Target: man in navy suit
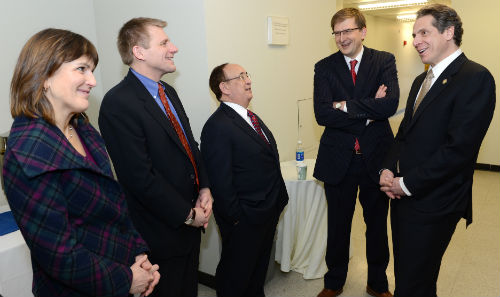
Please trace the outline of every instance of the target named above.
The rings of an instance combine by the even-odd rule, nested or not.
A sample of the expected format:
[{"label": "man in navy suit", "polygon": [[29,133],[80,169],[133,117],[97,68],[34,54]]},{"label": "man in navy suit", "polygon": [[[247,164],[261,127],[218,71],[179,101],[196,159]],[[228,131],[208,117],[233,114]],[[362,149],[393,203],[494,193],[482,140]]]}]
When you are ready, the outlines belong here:
[{"label": "man in navy suit", "polygon": [[236,64],[222,64],[213,69],[209,82],[211,89],[221,103],[219,107],[205,123],[201,137],[201,152],[206,165],[214,198],[214,215],[222,237],[222,249],[221,258],[216,271],[216,291],[218,297],[264,297],[264,283],[271,252],[272,244],[279,216],[288,201],[288,194],[281,174],[279,158],[276,142],[271,132],[259,117],[247,109],[252,97],[251,80],[244,68]]},{"label": "man in navy suit", "polygon": [[351,226],[358,190],[360,203],[363,208],[363,215],[366,226],[366,252],[368,267],[367,292],[374,296],[392,296],[388,289],[386,270],[389,259],[387,227],[388,198],[381,193],[378,186],[380,165],[393,141],[393,135],[387,118],[395,113],[398,105],[399,91],[395,59],[392,54],[363,47],[363,41],[367,33],[366,22],[360,11],[354,8],[346,8],[337,12],[330,21],[338,51],[315,64],[314,89],[314,107],[316,119],[319,125],[326,126],[321,139],[315,168],[314,177],[324,182],[326,196],[328,204],[328,233],[326,259],[328,270],[324,277],[324,289],[320,292],[319,297],[333,297],[341,294],[347,277]]},{"label": "man in navy suit", "polygon": [[152,296],[192,297],[197,296],[199,251],[201,238],[200,231],[205,227],[211,214],[212,200],[207,177],[198,147],[192,133],[188,117],[174,88],[161,80],[162,76],[177,70],[173,59],[178,50],[162,29],[167,25],[163,20],[147,18],[133,18],[122,26],[118,38],[118,47],[123,63],[130,66],[128,74],[120,83],[107,92],[102,102],[99,117],[99,125],[119,181],[124,189],[133,222],[151,249],[150,259],[160,265],[161,278]]},{"label": "man in navy suit", "polygon": [[418,11],[413,30],[413,44],[424,64],[429,64],[430,68],[415,79],[410,90],[404,117],[399,128],[394,144],[387,157],[380,178],[381,189],[391,198],[391,222],[393,242],[395,280],[396,280],[395,296],[436,296],[436,286],[442,258],[461,217],[465,218],[468,226],[472,221],[472,190],[474,167],[482,141],[490,124],[495,107],[495,82],[490,72],[484,67],[467,59],[460,47],[463,31],[461,20],[456,11],[446,5],[434,4],[425,7]]}]

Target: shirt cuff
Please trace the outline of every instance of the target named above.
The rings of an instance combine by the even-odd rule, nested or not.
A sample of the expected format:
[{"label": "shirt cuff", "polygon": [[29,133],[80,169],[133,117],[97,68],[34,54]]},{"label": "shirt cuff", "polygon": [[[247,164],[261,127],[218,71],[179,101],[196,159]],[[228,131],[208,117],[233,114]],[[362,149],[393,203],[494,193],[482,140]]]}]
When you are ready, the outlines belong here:
[{"label": "shirt cuff", "polygon": [[411,192],[408,190],[404,183],[403,178],[402,176],[399,180],[399,182],[400,186],[404,193],[408,196],[412,196]]}]

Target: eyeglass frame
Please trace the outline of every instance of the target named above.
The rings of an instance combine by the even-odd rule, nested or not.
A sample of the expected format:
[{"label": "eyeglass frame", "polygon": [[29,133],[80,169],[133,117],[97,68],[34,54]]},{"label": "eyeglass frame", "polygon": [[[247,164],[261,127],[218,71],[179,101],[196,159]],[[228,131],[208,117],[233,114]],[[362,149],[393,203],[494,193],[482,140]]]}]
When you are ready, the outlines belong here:
[{"label": "eyeglass frame", "polygon": [[241,72],[238,76],[224,80],[223,81],[223,82],[227,82],[231,80],[238,79],[238,78],[242,80],[243,81],[247,80],[245,79],[247,78],[251,78],[250,74],[247,72]]},{"label": "eyeglass frame", "polygon": [[342,33],[345,35],[349,35],[350,34],[356,30],[360,30],[363,28],[357,27],[353,28],[351,28],[340,31],[333,31],[332,34],[335,37],[341,37]]}]

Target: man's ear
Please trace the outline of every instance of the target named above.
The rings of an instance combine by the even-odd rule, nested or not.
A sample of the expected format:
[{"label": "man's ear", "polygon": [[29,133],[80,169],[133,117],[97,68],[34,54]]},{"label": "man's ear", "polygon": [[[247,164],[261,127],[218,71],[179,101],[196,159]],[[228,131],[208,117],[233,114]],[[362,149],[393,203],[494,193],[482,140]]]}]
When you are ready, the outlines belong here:
[{"label": "man's ear", "polygon": [[139,60],[144,60],[144,55],[143,50],[145,50],[141,47],[137,45],[136,45],[132,47],[132,52],[135,58]]},{"label": "man's ear", "polygon": [[455,30],[454,26],[449,26],[451,27],[446,28],[443,33],[444,33],[446,39],[448,40],[452,40],[454,36],[454,28]]},{"label": "man's ear", "polygon": [[224,94],[230,94],[230,91],[225,82],[220,82],[219,87],[223,95]]},{"label": "man's ear", "polygon": [[360,29],[361,33],[362,40],[363,42],[366,37],[367,32],[367,28],[365,27],[364,26],[361,30]]}]

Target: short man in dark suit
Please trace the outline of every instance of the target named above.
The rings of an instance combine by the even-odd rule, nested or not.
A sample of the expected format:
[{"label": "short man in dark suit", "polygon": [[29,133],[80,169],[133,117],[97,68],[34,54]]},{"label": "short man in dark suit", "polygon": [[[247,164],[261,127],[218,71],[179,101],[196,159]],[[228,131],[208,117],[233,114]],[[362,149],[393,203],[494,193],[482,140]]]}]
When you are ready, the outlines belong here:
[{"label": "short man in dark suit", "polygon": [[411,87],[404,116],[390,152],[385,162],[380,178],[381,189],[391,198],[391,222],[393,242],[395,282],[395,296],[407,297],[416,296],[436,296],[436,286],[442,258],[461,217],[466,219],[468,226],[472,221],[472,190],[474,167],[481,144],[492,118],[496,99],[494,78],[486,68],[468,59],[460,49],[463,31],[461,21],[456,11],[445,5],[435,4],[419,9],[413,29],[414,46],[424,64],[430,65],[430,69],[417,77]]},{"label": "short man in dark suit", "polygon": [[221,102],[219,107],[205,123],[201,137],[201,152],[206,165],[214,198],[214,215],[222,237],[222,249],[221,258],[216,271],[216,290],[219,297],[265,296],[263,287],[270,258],[272,244],[279,216],[288,201],[288,194],[281,174],[279,158],[276,142],[271,132],[258,116],[247,109],[252,97],[251,80],[247,72],[238,64],[223,64],[214,68],[210,77],[209,84],[217,99]]},{"label": "short man in dark suit", "polygon": [[364,47],[362,43],[367,33],[366,22],[360,11],[354,8],[345,8],[336,12],[331,21],[331,25],[337,46],[339,51],[323,59],[315,65],[314,87],[314,107],[316,119],[319,125],[326,126],[321,139],[314,173],[314,177],[324,182],[325,192],[328,204],[328,232],[326,258],[328,270],[324,277],[324,289],[320,292],[319,297],[333,297],[341,294],[346,281],[348,268],[351,225],[358,192],[366,228],[366,252],[368,267],[367,292],[374,296],[392,296],[388,289],[386,270],[389,259],[387,227],[388,198],[381,195],[378,184],[380,165],[393,140],[393,135],[388,119],[397,109],[399,97],[399,90],[395,60],[392,54]]},{"label": "short man in dark suit", "polygon": [[197,144],[193,137],[188,118],[174,88],[160,80],[164,74],[174,72],[176,68],[173,59],[178,50],[164,32],[165,22],[157,19],[143,18],[135,18],[124,24],[119,33],[118,40],[118,48],[124,63],[130,66],[129,72],[123,80],[106,94],[102,102],[99,117],[99,125],[119,180],[124,189],[129,206],[131,219],[151,249],[150,260],[160,265],[161,279],[152,296],[197,296],[199,251],[200,247],[200,229],[206,227],[212,208],[212,199],[208,184],[208,180]]}]

